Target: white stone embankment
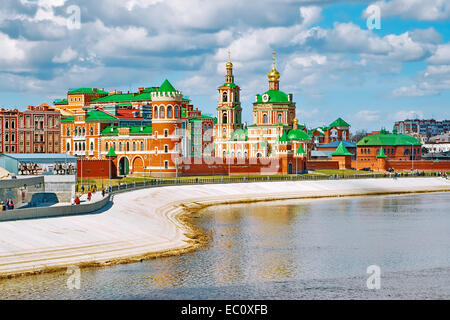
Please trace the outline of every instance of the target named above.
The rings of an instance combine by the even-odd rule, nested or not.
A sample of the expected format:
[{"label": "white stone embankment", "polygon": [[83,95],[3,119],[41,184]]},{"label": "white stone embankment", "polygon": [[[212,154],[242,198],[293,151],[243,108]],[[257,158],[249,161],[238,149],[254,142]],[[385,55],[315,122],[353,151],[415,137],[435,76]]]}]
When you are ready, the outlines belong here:
[{"label": "white stone embankment", "polygon": [[177,219],[178,215],[186,210],[200,208],[214,204],[304,198],[390,194],[397,193],[450,191],[450,180],[439,178],[406,178],[402,179],[377,179],[277,182],[264,182],[240,184],[229,184],[173,186],[145,189],[118,194],[114,196],[112,205],[98,214],[16,221],[0,222],[0,277],[53,270],[75,265],[92,265],[134,261],[151,253],[166,252],[172,250],[182,250],[192,246],[190,240],[185,234],[192,231]]}]

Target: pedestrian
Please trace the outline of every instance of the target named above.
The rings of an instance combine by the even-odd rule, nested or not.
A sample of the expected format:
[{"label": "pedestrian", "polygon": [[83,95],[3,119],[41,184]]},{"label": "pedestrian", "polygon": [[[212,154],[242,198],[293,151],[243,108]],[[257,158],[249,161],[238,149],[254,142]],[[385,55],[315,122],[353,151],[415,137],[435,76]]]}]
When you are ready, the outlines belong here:
[{"label": "pedestrian", "polygon": [[13,210],[14,208],[14,204],[12,199],[10,198],[8,202],[8,210]]},{"label": "pedestrian", "polygon": [[88,201],[91,201],[92,194],[91,191],[89,191],[87,197]]},{"label": "pedestrian", "polygon": [[82,185],[81,188],[82,193],[84,193],[85,187],[84,189],[84,185]]},{"label": "pedestrian", "polygon": [[71,201],[71,205],[74,205],[75,203],[75,196],[72,196]]},{"label": "pedestrian", "polygon": [[103,187],[102,192],[102,197],[105,197],[105,190]]},{"label": "pedestrian", "polygon": [[75,200],[75,204],[78,205],[80,204],[80,200],[78,196],[76,196]]},{"label": "pedestrian", "polygon": [[2,200],[0,203],[0,210],[4,211],[5,210],[4,203]]},{"label": "pedestrian", "polygon": [[2,202],[2,210],[5,211],[7,210],[7,200],[3,201]]}]

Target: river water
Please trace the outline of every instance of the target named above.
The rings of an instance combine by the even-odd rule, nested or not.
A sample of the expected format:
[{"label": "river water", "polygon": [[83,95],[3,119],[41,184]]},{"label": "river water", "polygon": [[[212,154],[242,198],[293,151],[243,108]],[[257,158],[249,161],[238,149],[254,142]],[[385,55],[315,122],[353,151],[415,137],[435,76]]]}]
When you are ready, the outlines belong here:
[{"label": "river water", "polygon": [[[427,194],[290,201],[210,207],[195,215],[194,222],[211,235],[211,241],[207,246],[194,252],[182,255],[102,268],[81,269],[80,289],[69,289],[67,285],[68,274],[63,272],[0,280],[0,298],[5,299],[450,299],[450,193]],[[367,284],[369,265],[381,271],[379,289],[368,289]]]}]

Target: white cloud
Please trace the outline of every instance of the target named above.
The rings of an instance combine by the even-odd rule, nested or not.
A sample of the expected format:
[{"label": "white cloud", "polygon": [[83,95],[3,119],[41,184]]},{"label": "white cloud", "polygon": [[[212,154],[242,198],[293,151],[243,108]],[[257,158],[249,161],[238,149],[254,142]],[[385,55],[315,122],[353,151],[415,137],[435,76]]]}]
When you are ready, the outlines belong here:
[{"label": "white cloud", "polygon": [[418,110],[401,110],[395,113],[390,116],[392,120],[396,121],[408,119],[424,118],[424,114],[422,111]]},{"label": "white cloud", "polygon": [[305,7],[301,7],[299,8],[300,12],[300,16],[301,16],[303,20],[302,22],[302,26],[306,27],[318,22],[321,20],[322,16],[321,14],[322,10],[320,7],[316,6],[307,6]]},{"label": "white cloud", "polygon": [[77,58],[78,55],[77,52],[70,47],[65,49],[64,49],[59,56],[55,56],[52,60],[52,62],[57,63],[67,63]]},{"label": "white cloud", "polygon": [[364,121],[375,121],[380,119],[380,111],[372,110],[362,110],[358,112],[357,112],[355,116],[358,119]]},{"label": "white cloud", "polygon": [[436,51],[427,61],[433,64],[450,64],[450,44],[442,44],[444,45],[439,45]]}]

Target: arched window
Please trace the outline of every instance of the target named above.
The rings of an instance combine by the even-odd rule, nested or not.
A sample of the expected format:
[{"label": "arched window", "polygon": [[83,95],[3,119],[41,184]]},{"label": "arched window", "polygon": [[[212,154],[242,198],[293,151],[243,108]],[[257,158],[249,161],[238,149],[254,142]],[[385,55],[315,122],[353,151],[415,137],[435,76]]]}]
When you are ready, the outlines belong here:
[{"label": "arched window", "polygon": [[70,128],[68,127],[66,131],[66,135],[69,136],[70,136]]},{"label": "arched window", "polygon": [[75,151],[78,151],[78,143],[75,143]]},{"label": "arched window", "polygon": [[93,135],[94,133],[94,129],[91,125],[90,130],[90,135]]},{"label": "arched window", "polygon": [[83,151],[87,150],[86,149],[86,145],[84,141],[83,143]]},{"label": "arched window", "polygon": [[167,153],[168,153],[168,145],[164,145],[164,152]]},{"label": "arched window", "polygon": [[126,145],[126,151],[129,151],[129,142],[127,142]]},{"label": "arched window", "polygon": [[175,110],[174,108],[175,112],[175,118],[178,118],[180,116],[178,114],[179,110],[178,106],[175,106]]},{"label": "arched window", "polygon": [[172,118],[173,114],[172,116],[172,108],[170,105],[167,109],[167,118]]},{"label": "arched window", "polygon": [[165,111],[164,106],[161,106],[160,109],[160,118],[164,118],[165,116]]},{"label": "arched window", "polygon": [[226,91],[223,92],[222,100],[223,102],[227,102],[228,98],[228,95]]},{"label": "arched window", "polygon": [[92,141],[90,144],[90,150],[93,151],[94,149],[94,144]]},{"label": "arched window", "polygon": [[281,124],[282,122],[282,113],[279,113],[278,116],[278,123]]},{"label": "arched window", "polygon": [[140,151],[144,151],[144,144],[141,140],[140,145]]},{"label": "arched window", "polygon": [[105,147],[106,151],[110,151],[108,149],[108,142],[106,142]]},{"label": "arched window", "polygon": [[123,143],[119,142],[119,151],[122,151],[122,144]]},{"label": "arched window", "polygon": [[158,116],[158,108],[156,107],[155,106],[154,111],[153,118],[157,118]]},{"label": "arched window", "polygon": [[248,152],[246,150],[244,153],[245,158],[249,157],[248,156]]},{"label": "arched window", "polygon": [[263,114],[263,124],[267,124],[267,114]]},{"label": "arched window", "polygon": [[226,151],[224,149],[223,154],[223,158],[227,157],[226,156]]},{"label": "arched window", "polygon": [[86,132],[85,127],[83,127],[82,131],[83,129],[83,136],[84,136]]},{"label": "arched window", "polygon": [[409,149],[405,149],[404,151],[404,155],[409,155],[410,154]]},{"label": "arched window", "polygon": [[137,143],[133,142],[133,151],[136,151],[136,144]]},{"label": "arched window", "polygon": [[222,120],[223,124],[226,124],[227,122],[227,114],[225,111],[223,114]]},{"label": "arched window", "polygon": [[66,151],[70,151],[70,144],[71,143],[67,142],[66,147]]}]

